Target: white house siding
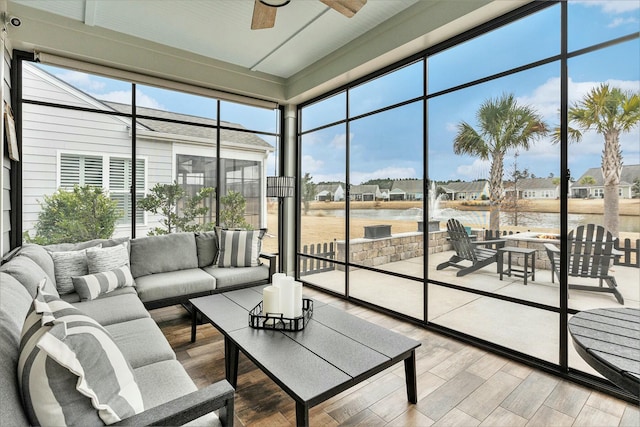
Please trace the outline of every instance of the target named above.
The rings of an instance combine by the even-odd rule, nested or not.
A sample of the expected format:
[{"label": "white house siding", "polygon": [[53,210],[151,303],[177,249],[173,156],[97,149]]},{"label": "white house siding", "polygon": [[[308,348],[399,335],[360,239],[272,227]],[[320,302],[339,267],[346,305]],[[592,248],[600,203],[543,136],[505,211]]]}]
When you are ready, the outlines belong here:
[{"label": "white house siding", "polygon": [[[2,170],[0,176],[0,227],[1,231],[0,242],[0,255],[3,255],[10,250],[11,213],[10,194],[11,190],[10,179],[11,162],[8,156],[8,152],[5,150],[6,146],[4,142],[2,144]],[[2,96],[3,100],[7,105],[11,105],[11,99],[10,94],[11,86],[10,69],[11,59],[8,52],[4,49],[3,54],[4,79],[2,83]],[[5,139],[4,134],[1,136],[3,142]],[[1,116],[0,120],[5,120]]]},{"label": "white house siding", "polygon": [[[23,229],[31,232],[37,220],[40,209],[38,201],[43,201],[43,196],[53,194],[59,186],[59,157],[61,153],[69,153],[131,158],[130,123],[127,119],[110,115],[34,105],[25,103],[23,109]],[[157,182],[171,182],[171,143],[139,140],[137,148],[137,158],[145,158],[147,190]],[[95,102],[90,99],[82,104],[80,97],[60,90],[56,83],[41,78],[32,71],[27,69],[28,78],[24,82],[24,99],[36,99],[52,102],[61,102],[85,107],[96,108]],[[115,236],[130,235],[130,226],[118,226]],[[146,235],[148,227],[138,223],[137,235]],[[147,217],[147,224],[155,222],[155,218]]]}]

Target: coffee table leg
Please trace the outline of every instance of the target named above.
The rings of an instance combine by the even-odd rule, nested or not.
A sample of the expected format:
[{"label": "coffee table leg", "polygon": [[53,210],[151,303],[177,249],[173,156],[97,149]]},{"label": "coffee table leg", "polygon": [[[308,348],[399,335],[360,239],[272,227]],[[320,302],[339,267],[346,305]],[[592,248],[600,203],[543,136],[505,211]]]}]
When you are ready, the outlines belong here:
[{"label": "coffee table leg", "polygon": [[298,427],[303,426],[309,426],[309,407],[303,403],[296,402],[296,424]]},{"label": "coffee table leg", "polygon": [[198,311],[195,306],[192,305],[192,315],[191,336],[191,343],[195,343],[196,341],[196,337],[197,317]]},{"label": "coffee table leg", "polygon": [[417,387],[416,370],[416,366],[415,351],[412,351],[409,357],[404,360],[405,368],[405,373],[407,392],[408,402],[415,404],[417,403]]},{"label": "coffee table leg", "polygon": [[235,389],[237,385],[238,365],[239,349],[229,338],[225,337],[225,363],[226,379]]}]

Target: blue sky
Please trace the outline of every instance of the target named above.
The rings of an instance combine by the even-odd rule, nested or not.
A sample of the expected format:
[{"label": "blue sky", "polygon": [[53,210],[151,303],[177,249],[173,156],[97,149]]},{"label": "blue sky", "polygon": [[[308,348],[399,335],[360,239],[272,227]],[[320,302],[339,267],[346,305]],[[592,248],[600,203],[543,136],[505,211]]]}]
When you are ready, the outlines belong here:
[{"label": "blue sky", "polygon": [[[468,180],[488,178],[489,163],[473,157],[454,155],[452,148],[457,124],[463,120],[474,125],[477,108],[484,100],[513,92],[520,103],[534,107],[551,127],[558,125],[560,63],[556,62],[508,77],[431,99],[428,104],[429,177],[439,180],[461,179]],[[430,93],[554,55],[559,54],[559,6],[554,6],[521,22],[500,29],[429,59],[427,84]],[[377,115],[350,122],[351,183],[356,184],[374,178],[422,178],[422,102]],[[640,92],[640,41],[636,40],[572,59],[569,63],[569,92],[571,101],[577,101],[592,88],[603,81],[633,92]],[[614,38],[640,31],[640,0],[605,1],[590,0],[571,2],[569,12],[569,51],[579,49]],[[415,64],[393,74],[351,90],[350,96],[352,116],[418,96],[422,93],[422,64]],[[345,180],[346,126],[340,125],[304,136],[302,154],[303,173],[308,171],[316,181]],[[188,114],[216,118],[216,101],[202,97],[139,85],[137,89],[137,105]],[[131,86],[127,83],[76,72],[45,67],[51,73],[99,99],[130,103]],[[559,175],[560,149],[547,138],[535,143],[531,150],[519,153],[518,169],[527,168],[537,176]],[[222,120],[241,124],[247,128],[277,132],[277,112],[223,102],[221,109]],[[576,178],[586,169],[600,166],[603,136],[589,131],[580,144],[572,144],[569,149],[570,170]],[[331,99],[306,109],[303,115],[303,128],[308,129],[345,118],[345,94],[339,94]],[[640,164],[640,132],[637,126],[634,131],[621,137],[624,164]],[[276,160],[269,158],[267,174],[273,174]],[[513,152],[505,161],[505,170],[513,166]],[[270,144],[275,145],[275,138],[264,137]]]},{"label": "blue sky", "polygon": [[[452,148],[457,124],[463,120],[474,125],[476,111],[483,101],[507,93],[514,93],[519,103],[534,107],[551,128],[559,124],[560,63],[556,62],[521,73],[431,99],[428,105],[429,177],[439,180],[471,180],[488,178],[489,163],[473,157],[454,155]],[[559,54],[559,6],[554,6],[540,13],[431,58],[428,64],[428,91],[432,93],[498,72]],[[422,178],[422,104],[403,106],[397,113],[390,112],[364,119],[361,126],[358,119],[350,124],[350,183],[357,184],[372,178]],[[573,103],[593,88],[603,81],[633,92],[640,92],[640,41],[633,41],[569,60],[569,96]],[[570,49],[578,49],[635,32],[640,31],[640,2],[633,0],[605,1],[573,2],[570,6],[569,41]],[[350,91],[351,113],[355,115],[416,96],[421,92],[422,64],[415,64],[393,75],[389,75]],[[346,136],[345,125],[331,128],[305,135],[303,142],[303,172],[309,172],[317,181],[345,180],[344,151]],[[518,169],[526,168],[537,176],[559,175],[560,148],[546,138],[535,143],[530,151],[518,153]],[[600,166],[603,137],[594,132],[587,132],[580,144],[572,144],[569,149],[569,166],[576,179],[588,168]],[[337,95],[324,103],[311,106],[303,114],[303,128],[309,129],[344,117],[345,95]],[[640,134],[637,127],[634,131],[621,137],[624,164],[640,164]],[[512,167],[515,158],[510,152],[505,162],[505,171]]]}]

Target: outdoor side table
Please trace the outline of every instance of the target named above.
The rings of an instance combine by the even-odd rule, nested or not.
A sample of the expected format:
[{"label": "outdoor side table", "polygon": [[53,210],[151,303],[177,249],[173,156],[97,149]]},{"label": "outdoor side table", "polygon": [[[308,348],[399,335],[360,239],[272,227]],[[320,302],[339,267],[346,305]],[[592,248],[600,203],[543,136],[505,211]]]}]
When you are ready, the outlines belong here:
[{"label": "outdoor side table", "polygon": [[[524,285],[527,285],[527,278],[531,275],[531,280],[535,282],[535,259],[536,249],[507,246],[506,247],[498,248],[498,272],[500,275],[500,280],[503,280],[503,275],[507,274],[510,278],[513,275],[517,277],[523,277],[524,281]],[[523,269],[513,268],[512,265],[512,253],[524,255],[524,264]],[[504,262],[503,258],[505,253],[508,253],[507,266],[507,270],[504,269]],[[516,273],[523,273],[521,274],[514,274]]]}]

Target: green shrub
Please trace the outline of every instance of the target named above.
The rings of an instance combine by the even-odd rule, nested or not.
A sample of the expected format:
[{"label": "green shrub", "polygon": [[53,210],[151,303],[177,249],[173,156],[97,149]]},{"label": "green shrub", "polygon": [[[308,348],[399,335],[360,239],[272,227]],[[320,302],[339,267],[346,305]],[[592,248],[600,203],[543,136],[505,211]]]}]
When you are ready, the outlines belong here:
[{"label": "green shrub", "polygon": [[117,220],[123,216],[123,212],[117,209],[117,202],[109,198],[102,188],[90,186],[75,186],[71,191],[60,189],[50,196],[45,196],[44,201],[39,202],[41,209],[35,229],[37,234],[32,239],[26,231],[23,237],[26,242],[47,245],[67,242],[72,243],[85,241],[100,238],[110,238],[113,234]]},{"label": "green shrub", "polygon": [[193,196],[188,195],[182,186],[175,182],[171,184],[157,184],[150,190],[148,195],[138,201],[137,206],[144,210],[163,217],[159,221],[163,227],[155,227],[148,232],[148,235],[158,235],[169,234],[175,232],[191,232],[209,230],[213,229],[214,224],[210,223],[197,223],[195,218],[206,215],[209,211],[209,208],[203,204],[204,199],[210,196],[214,193],[215,189],[210,187],[205,187],[201,189]]},{"label": "green shrub", "polygon": [[244,197],[241,193],[233,191],[229,191],[228,194],[220,198],[221,207],[220,212],[220,224],[228,228],[241,228],[250,229],[254,228],[250,224],[246,222],[245,216],[246,206],[246,201]]}]

